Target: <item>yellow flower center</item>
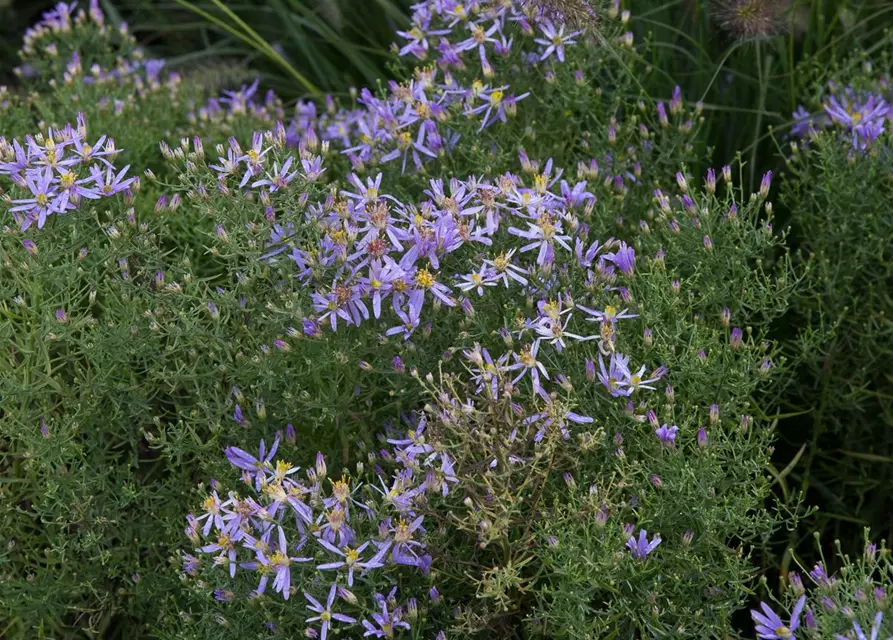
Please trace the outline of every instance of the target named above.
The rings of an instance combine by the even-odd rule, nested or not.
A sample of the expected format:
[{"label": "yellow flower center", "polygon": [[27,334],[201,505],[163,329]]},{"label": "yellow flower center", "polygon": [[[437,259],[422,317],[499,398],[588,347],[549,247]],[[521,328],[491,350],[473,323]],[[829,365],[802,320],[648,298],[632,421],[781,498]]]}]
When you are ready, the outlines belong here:
[{"label": "yellow flower center", "polygon": [[532,368],[536,366],[536,361],[535,357],[531,353],[529,347],[524,347],[519,355],[519,360],[524,366],[528,368]]},{"label": "yellow flower center", "polygon": [[408,524],[405,520],[401,518],[396,526],[395,530],[394,539],[399,543],[407,542],[412,539],[412,533]]},{"label": "yellow flower center", "polygon": [[501,102],[504,96],[504,92],[500,90],[495,90],[491,92],[489,100],[492,107],[497,107]]},{"label": "yellow flower center", "polygon": [[38,194],[35,198],[36,201],[38,205],[45,206],[48,202],[48,197],[44,194],[40,193],[42,194]]},{"label": "yellow flower center", "polygon": [[354,549],[347,549],[345,552],[345,561],[347,565],[351,565],[358,561],[359,557],[359,553]]},{"label": "yellow flower center", "polygon": [[435,279],[433,275],[426,269],[419,269],[415,277],[415,281],[416,285],[423,289],[427,289],[433,286]]},{"label": "yellow flower center", "polygon": [[257,163],[260,157],[258,152],[253,149],[251,149],[247,151],[246,155],[251,163]]},{"label": "yellow flower center", "polygon": [[341,480],[332,482],[333,487],[332,488],[333,496],[342,504],[346,502],[350,494],[349,479],[343,474]]},{"label": "yellow flower center", "polygon": [[75,183],[76,177],[74,173],[69,171],[61,176],[60,181],[64,188],[69,188]]},{"label": "yellow flower center", "polygon": [[277,480],[281,482],[286,476],[289,471],[292,467],[290,463],[282,460],[278,460],[276,464],[275,475]]}]

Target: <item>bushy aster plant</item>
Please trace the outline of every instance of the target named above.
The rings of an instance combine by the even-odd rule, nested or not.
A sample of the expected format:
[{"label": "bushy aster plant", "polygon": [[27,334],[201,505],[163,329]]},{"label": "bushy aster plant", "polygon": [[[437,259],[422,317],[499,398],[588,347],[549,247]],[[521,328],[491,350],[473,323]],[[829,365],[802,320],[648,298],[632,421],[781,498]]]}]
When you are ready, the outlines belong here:
[{"label": "bushy aster plant", "polygon": [[836,572],[828,570],[823,557],[811,569],[789,573],[784,583],[783,594],[784,601],[790,603],[790,616],[785,616],[783,607],[761,602],[759,608],[751,611],[757,637],[763,639],[788,638],[833,638],[837,640],[874,640],[888,638],[893,631],[887,610],[891,577],[889,548],[869,542],[869,533],[866,528],[864,536],[864,548],[859,557],[853,558],[841,551],[838,541],[835,561],[841,568]]},{"label": "bushy aster plant", "polygon": [[[891,387],[886,365],[893,345],[889,316],[893,311],[887,289],[892,275],[890,240],[893,224],[888,213],[890,163],[891,97],[888,58],[881,56],[877,65],[855,60],[814,88],[809,108],[801,108],[792,137],[786,141],[788,173],[781,197],[792,213],[791,220],[807,284],[791,315],[801,329],[791,347],[799,362],[799,371],[790,396],[792,418],[789,430],[809,429],[808,448],[799,466],[800,486],[813,491],[834,492],[834,514],[845,514],[856,526],[819,513],[819,527],[833,527],[833,535],[845,543],[858,539],[860,525],[870,524],[877,535],[885,538],[890,533],[890,500],[884,488],[890,483],[889,461],[893,448],[888,429],[891,423]],[[846,546],[848,554],[859,550]]]},{"label": "bushy aster plant", "polygon": [[[618,3],[420,2],[395,47],[394,80],[341,101],[299,102],[293,114],[255,82],[219,96],[143,57],[127,33],[109,28],[98,6],[60,5],[26,36],[22,70],[34,92],[11,97],[5,108],[19,120],[0,142],[6,223],[0,235],[0,329],[3,450],[0,516],[8,533],[1,603],[11,636],[54,637],[77,632],[174,638],[251,637],[608,637],[624,635],[722,637],[731,633],[755,580],[751,552],[790,519],[772,508],[766,470],[772,450],[774,395],[790,369],[770,331],[801,286],[773,222],[770,172],[756,194],[744,193],[730,166],[695,177],[689,168],[703,159],[701,106],[687,104],[678,89],[663,102],[638,92],[635,71],[647,72]],[[854,124],[844,135],[863,153]]]}]

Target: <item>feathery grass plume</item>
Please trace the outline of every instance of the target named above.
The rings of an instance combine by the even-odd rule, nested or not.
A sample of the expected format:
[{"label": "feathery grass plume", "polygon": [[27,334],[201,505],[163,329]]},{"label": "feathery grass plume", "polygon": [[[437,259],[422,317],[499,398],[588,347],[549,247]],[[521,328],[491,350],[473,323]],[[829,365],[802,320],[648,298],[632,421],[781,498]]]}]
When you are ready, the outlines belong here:
[{"label": "feathery grass plume", "polygon": [[711,4],[711,14],[723,30],[739,40],[754,40],[768,38],[781,33],[786,27],[786,17],[791,7],[791,0],[715,0]]}]

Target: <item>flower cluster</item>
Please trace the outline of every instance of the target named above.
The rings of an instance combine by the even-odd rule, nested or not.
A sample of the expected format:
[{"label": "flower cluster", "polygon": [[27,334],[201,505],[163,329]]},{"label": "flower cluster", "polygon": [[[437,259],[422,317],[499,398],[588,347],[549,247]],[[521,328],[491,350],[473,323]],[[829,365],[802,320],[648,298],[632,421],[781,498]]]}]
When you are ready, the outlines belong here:
[{"label": "flower cluster", "polygon": [[[513,93],[508,83],[497,81],[493,63],[498,60],[515,70],[507,78],[519,77],[517,66],[530,70],[539,70],[544,64],[565,63],[567,49],[578,44],[583,32],[572,30],[560,20],[561,16],[535,9],[527,12],[521,3],[490,0],[468,4],[428,0],[414,5],[410,28],[397,34],[406,42],[395,46],[399,56],[409,56],[423,62],[434,58],[435,65],[416,68],[413,79],[405,84],[389,81],[388,97],[378,98],[367,88],[359,92],[358,107],[350,109],[339,108],[331,98],[326,98],[326,111],[320,114],[314,102],[299,102],[289,130],[290,141],[323,139],[337,143],[356,169],[396,162],[404,173],[410,162],[417,170],[424,162],[451,150],[460,135],[449,123],[459,118],[475,118],[479,123],[477,132],[515,115],[518,102],[529,96],[528,92]],[[473,74],[469,64],[478,67],[483,79],[459,80]]]},{"label": "flower cluster", "polygon": [[758,638],[770,640],[781,638],[833,638],[837,640],[876,640],[888,637],[893,631],[889,624],[884,625],[884,612],[888,605],[888,596],[890,568],[888,550],[866,540],[862,558],[855,561],[845,557],[841,558],[846,569],[839,577],[828,573],[822,560],[807,572],[811,589],[797,571],[789,573],[786,580],[788,593],[796,599],[789,620],[785,623],[769,604],[762,602],[759,609],[751,612]]},{"label": "flower cluster", "polygon": [[137,180],[133,177],[126,177],[130,165],[118,170],[112,162],[120,150],[116,148],[113,139],[103,135],[93,143],[88,142],[84,115],[79,113],[76,127],[68,124],[62,129],[49,129],[46,136],[39,134],[26,137],[23,143],[15,139],[10,142],[0,136],[0,174],[8,176],[23,193],[21,198],[4,197],[15,220],[23,231],[35,224],[39,229],[44,227],[49,216],[56,214],[64,214],[80,208],[84,201],[111,197],[131,189]]},{"label": "flower cluster", "polygon": [[872,146],[885,132],[888,122],[893,121],[893,107],[884,99],[883,94],[858,91],[850,87],[845,87],[826,98],[822,105],[822,113],[812,114],[801,105],[793,114],[794,122],[791,133],[798,137],[805,137],[823,128],[833,127],[843,130],[854,150],[864,150]]},{"label": "flower cluster", "polygon": [[[423,201],[409,204],[381,191],[382,174],[364,181],[354,174],[349,177],[353,188],[309,207],[309,215],[325,233],[317,247],[294,247],[289,255],[297,267],[300,283],[316,288],[312,295],[315,314],[304,319],[305,334],[318,337],[322,327],[356,326],[393,315],[400,321],[383,332],[409,340],[423,323],[425,307],[456,307],[466,314],[475,313],[469,295],[485,299],[500,290],[539,297],[536,317],[521,319],[510,335],[531,340],[520,352],[512,351],[493,361],[485,351],[480,354],[481,384],[491,384],[481,363],[485,362],[489,373],[513,372],[513,386],[527,376],[537,394],[546,395],[543,382],[551,377],[538,355],[543,343],[560,353],[570,341],[599,341],[600,380],[613,396],[630,396],[637,388],[649,388],[667,372],[662,367],[646,379],[644,366],[634,373],[627,357],[616,351],[616,322],[637,315],[614,305],[614,299],[628,297],[625,287],[617,285],[618,277],[633,277],[636,253],[627,243],[612,239],[605,243],[588,239],[589,229],[580,219],[595,202],[585,179],[569,184],[549,160],[542,169],[522,154],[532,180],[511,172],[494,181],[481,178],[431,180]],[[556,264],[564,275],[572,265],[580,275],[581,295],[557,290]],[[574,317],[597,325],[599,333],[591,335],[577,319],[577,331],[571,325]],[[290,233],[276,230],[272,242]],[[607,366],[601,353],[610,358]]]},{"label": "flower cluster", "polygon": [[[256,456],[235,446],[226,448],[226,458],[241,473],[250,497],[230,491],[224,500],[215,488],[204,501],[201,515],[188,515],[186,533],[196,546],[195,555],[184,555],[184,571],[195,576],[203,564],[202,555],[213,555],[213,566],[226,568],[231,579],[240,571],[257,575],[257,584],[250,596],[257,597],[270,588],[287,600],[299,589],[295,585],[306,585],[317,570],[334,576],[319,598],[305,591],[304,595],[313,614],[305,621],[318,624],[323,638],[334,621],[353,625],[358,619],[333,610],[337,598],[341,607],[357,605],[357,597],[350,589],[366,587],[373,572],[392,580],[400,568],[412,568],[427,576],[433,561],[425,546],[426,531],[418,507],[431,495],[449,495],[451,485],[458,482],[450,455],[426,443],[424,416],[406,419],[407,431],[389,429],[381,455],[382,464],[398,467],[390,474],[376,464],[372,482],[366,485],[343,474],[338,480],[329,479],[326,458],[319,452],[313,467],[306,470],[306,479],[298,475],[300,468],[275,457],[281,442],[280,433],[268,451],[263,440]],[[388,597],[374,595],[380,611],[361,621],[369,636],[384,637],[397,627],[410,628],[394,598],[395,586]],[[217,590],[217,599],[230,600],[235,597],[231,590]]]}]

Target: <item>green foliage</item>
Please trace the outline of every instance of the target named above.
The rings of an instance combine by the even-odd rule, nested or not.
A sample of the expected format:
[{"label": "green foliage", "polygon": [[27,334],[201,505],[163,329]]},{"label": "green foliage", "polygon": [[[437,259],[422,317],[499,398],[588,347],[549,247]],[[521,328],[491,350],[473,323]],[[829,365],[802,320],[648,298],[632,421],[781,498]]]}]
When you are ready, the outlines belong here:
[{"label": "green foliage", "polygon": [[[18,87],[0,92],[2,200],[8,210],[0,236],[0,520],[6,539],[0,555],[0,615],[3,637],[314,637],[329,614],[314,620],[314,598],[351,619],[333,623],[343,637],[357,636],[387,606],[393,635],[408,637],[726,637],[738,633],[758,576],[781,570],[787,600],[804,592],[789,570],[812,553],[799,538],[807,528],[841,535],[840,579],[809,592],[810,634],[849,633],[852,617],[868,628],[884,600],[868,590],[890,584],[888,552],[867,547],[860,562],[847,558],[853,531],[833,523],[857,520],[886,535],[890,459],[890,303],[889,130],[863,149],[853,133],[830,127],[784,144],[783,230],[777,231],[770,174],[756,181],[765,127],[803,100],[815,114],[830,90],[889,91],[887,61],[821,66],[840,44],[870,38],[877,25],[844,20],[843,7],[816,5],[810,21],[822,32],[780,31],[752,46],[709,40],[692,59],[681,58],[666,31],[670,5],[631,17],[613,3],[592,3],[597,20],[582,11],[563,32],[548,33],[568,4],[475,3],[439,6],[430,27],[446,40],[482,39],[454,53],[460,62],[433,64],[434,49],[394,56],[387,86],[375,50],[406,23],[392,4],[353,6],[339,16],[298,1],[246,5],[183,2],[170,21],[194,13],[220,31],[200,55],[167,61],[168,66],[250,49],[266,59],[269,84],[289,83],[290,96],[362,82],[376,89],[291,106],[253,85],[230,91],[231,71],[170,73],[148,58],[119,19],[133,9],[60,13],[27,34]],[[482,12],[509,7],[501,48],[474,27]],[[713,154],[729,155],[741,149],[735,165],[701,177]],[[366,570],[324,566],[352,549]],[[755,59],[759,72],[725,84],[725,68],[740,70]],[[651,25],[654,36],[639,43],[631,31]],[[728,103],[743,104],[748,117],[729,117]],[[175,27],[145,21],[136,33]],[[667,76],[690,82],[676,94]],[[780,63],[786,83],[768,81]],[[815,501],[830,511],[810,519]],[[788,534],[781,560],[771,555]]]}]

